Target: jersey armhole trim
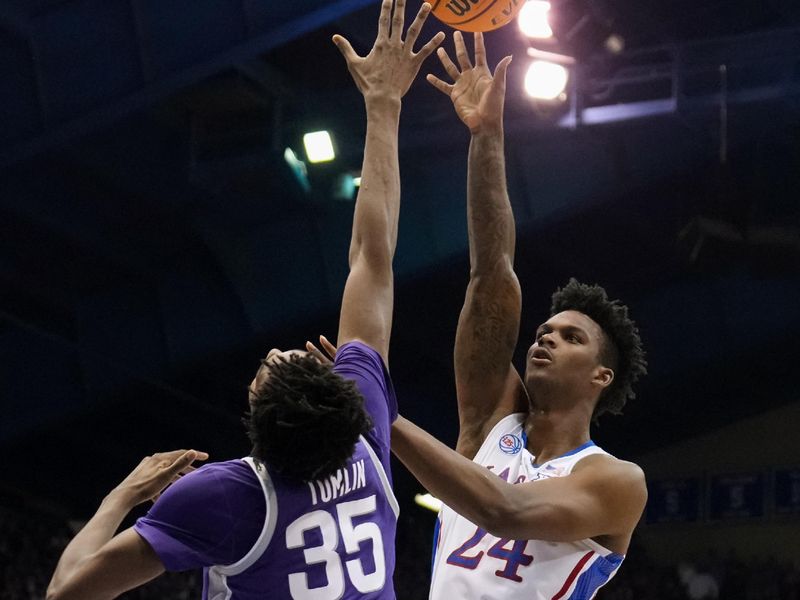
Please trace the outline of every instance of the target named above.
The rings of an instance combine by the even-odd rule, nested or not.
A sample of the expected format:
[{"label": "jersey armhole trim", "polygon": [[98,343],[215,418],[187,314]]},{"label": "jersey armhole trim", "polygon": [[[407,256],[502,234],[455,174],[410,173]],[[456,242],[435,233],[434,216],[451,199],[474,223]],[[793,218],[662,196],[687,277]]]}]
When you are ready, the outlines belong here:
[{"label": "jersey armhole trim", "polygon": [[359,436],[359,441],[361,441],[365,447],[375,467],[382,485],[387,499],[396,519],[399,515],[399,504],[394,494],[382,464],[377,455],[367,440],[363,436]]},{"label": "jersey armhole trim", "polygon": [[266,509],[265,522],[259,537],[254,545],[242,559],[230,565],[214,567],[219,573],[228,576],[232,576],[240,574],[251,566],[260,558],[272,539],[276,525],[278,511],[277,498],[272,481],[266,468],[259,468],[252,456],[241,459],[252,469],[260,484],[265,497]]},{"label": "jersey armhole trim", "polygon": [[488,448],[487,443],[495,438],[495,436],[499,434],[501,430],[508,434],[511,431],[504,431],[508,427],[509,421],[513,421],[513,428],[519,428],[524,422],[525,413],[513,413],[504,417],[498,421],[484,438],[481,443],[481,445],[473,459],[473,462],[480,462],[484,459],[484,455],[488,452]]}]

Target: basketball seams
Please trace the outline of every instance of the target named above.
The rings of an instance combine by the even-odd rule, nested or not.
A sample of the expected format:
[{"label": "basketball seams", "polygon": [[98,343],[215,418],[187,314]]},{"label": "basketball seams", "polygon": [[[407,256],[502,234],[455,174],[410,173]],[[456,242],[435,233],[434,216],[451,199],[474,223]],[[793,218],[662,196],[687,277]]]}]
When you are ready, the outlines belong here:
[{"label": "basketball seams", "polygon": [[501,3],[496,0],[459,0],[471,6],[469,11],[478,10],[476,14],[470,14],[465,18],[453,15],[447,10],[448,4],[454,0],[445,0],[444,4],[441,0],[435,0],[431,12],[443,23],[454,28],[472,32],[493,30],[508,24],[516,15],[525,2],[521,0],[507,2],[511,7],[511,14],[505,14],[505,2]]}]

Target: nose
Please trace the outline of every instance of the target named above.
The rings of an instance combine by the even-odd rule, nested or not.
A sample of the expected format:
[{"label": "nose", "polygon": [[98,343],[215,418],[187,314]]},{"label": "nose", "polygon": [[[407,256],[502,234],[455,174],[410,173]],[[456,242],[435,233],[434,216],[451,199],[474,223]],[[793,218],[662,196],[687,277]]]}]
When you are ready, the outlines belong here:
[{"label": "nose", "polygon": [[274,355],[279,354],[280,354],[280,350],[276,348],[272,348],[268,353],[266,359],[267,360],[271,359]]},{"label": "nose", "polygon": [[540,346],[546,346],[551,348],[555,348],[555,341],[552,336],[550,332],[541,334],[537,340],[537,344]]}]

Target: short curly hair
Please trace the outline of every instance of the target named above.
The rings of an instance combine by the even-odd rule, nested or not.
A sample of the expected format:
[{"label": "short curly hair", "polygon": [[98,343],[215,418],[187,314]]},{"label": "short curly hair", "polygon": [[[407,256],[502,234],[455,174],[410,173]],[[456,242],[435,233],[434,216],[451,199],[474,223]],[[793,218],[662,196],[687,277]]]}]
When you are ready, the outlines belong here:
[{"label": "short curly hair", "polygon": [[290,357],[262,363],[269,373],[265,381],[254,390],[250,400],[251,409],[243,420],[253,447],[253,456],[279,474],[288,478],[305,482],[327,477],[343,467],[354,451],[358,438],[373,426],[364,406],[364,399],[353,382],[334,372],[331,365],[321,363],[310,355],[294,355]]},{"label": "short curly hair", "polygon": [[632,387],[639,378],[647,373],[647,364],[638,329],[634,321],[629,317],[628,308],[617,300],[609,300],[606,292],[601,286],[582,284],[572,277],[564,288],[559,288],[552,296],[551,316],[567,310],[575,310],[588,316],[600,326],[606,337],[600,351],[600,362],[614,370],[615,376],[611,386],[605,389],[601,395],[593,414],[593,420],[605,413],[620,414],[627,400],[636,397]]}]

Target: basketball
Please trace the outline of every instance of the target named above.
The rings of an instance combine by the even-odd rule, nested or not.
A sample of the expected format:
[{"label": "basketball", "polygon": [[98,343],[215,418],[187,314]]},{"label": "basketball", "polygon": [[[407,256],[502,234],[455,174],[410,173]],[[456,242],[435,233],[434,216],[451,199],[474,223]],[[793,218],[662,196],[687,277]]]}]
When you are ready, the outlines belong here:
[{"label": "basketball", "polygon": [[501,27],[512,21],[517,16],[526,0],[431,0],[432,8],[432,14],[445,24],[460,30],[470,32],[487,32]]}]

